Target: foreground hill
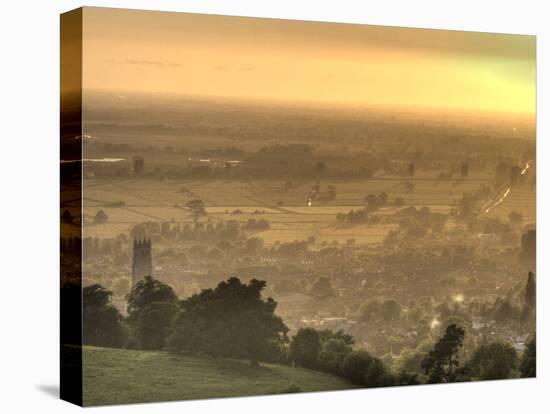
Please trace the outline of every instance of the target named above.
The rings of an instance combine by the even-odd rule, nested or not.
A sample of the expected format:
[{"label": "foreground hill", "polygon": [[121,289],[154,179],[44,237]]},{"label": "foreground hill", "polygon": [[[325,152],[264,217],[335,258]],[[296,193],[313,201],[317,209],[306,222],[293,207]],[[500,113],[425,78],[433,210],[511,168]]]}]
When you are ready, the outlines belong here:
[{"label": "foreground hill", "polygon": [[290,392],[299,390],[305,392],[336,390],[355,388],[354,385],[341,378],[328,374],[302,368],[271,364],[263,364],[259,367],[251,367],[247,361],[173,354],[168,352],[127,350],[92,347],[84,347],[83,357],[84,406],[161,401],[261,395]]}]

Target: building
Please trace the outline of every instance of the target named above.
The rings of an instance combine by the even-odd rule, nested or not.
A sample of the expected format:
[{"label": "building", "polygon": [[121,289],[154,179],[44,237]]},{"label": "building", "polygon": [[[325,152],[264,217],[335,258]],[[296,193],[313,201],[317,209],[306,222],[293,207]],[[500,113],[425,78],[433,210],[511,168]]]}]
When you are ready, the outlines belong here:
[{"label": "building", "polygon": [[134,285],[145,278],[147,276],[152,276],[153,274],[151,243],[150,239],[134,239],[132,263],[132,285]]}]

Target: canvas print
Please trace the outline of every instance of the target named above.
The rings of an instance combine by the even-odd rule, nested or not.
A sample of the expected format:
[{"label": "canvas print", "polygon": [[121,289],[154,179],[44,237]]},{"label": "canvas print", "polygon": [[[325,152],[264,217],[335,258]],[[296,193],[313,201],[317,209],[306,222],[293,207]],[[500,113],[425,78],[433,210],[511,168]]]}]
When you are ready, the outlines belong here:
[{"label": "canvas print", "polygon": [[536,40],[534,36],[85,7],[61,16],[61,397],[85,406],[339,390],[536,377]]}]

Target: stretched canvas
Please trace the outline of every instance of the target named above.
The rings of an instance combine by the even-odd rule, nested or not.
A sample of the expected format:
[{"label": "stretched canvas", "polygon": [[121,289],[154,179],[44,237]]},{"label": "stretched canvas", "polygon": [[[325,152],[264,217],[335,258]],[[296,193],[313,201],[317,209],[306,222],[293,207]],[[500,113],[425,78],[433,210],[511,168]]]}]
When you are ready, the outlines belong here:
[{"label": "stretched canvas", "polygon": [[531,377],[536,376],[536,129],[536,40],[534,36],[85,7],[61,15],[61,398],[85,406],[385,387]]}]

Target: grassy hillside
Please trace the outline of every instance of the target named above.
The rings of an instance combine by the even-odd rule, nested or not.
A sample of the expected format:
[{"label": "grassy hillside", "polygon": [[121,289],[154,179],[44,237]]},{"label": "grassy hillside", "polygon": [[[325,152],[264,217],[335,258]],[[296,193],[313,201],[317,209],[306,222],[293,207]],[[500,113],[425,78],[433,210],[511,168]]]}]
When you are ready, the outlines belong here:
[{"label": "grassy hillside", "polygon": [[283,393],[291,387],[298,387],[305,392],[334,390],[354,388],[355,386],[341,378],[328,374],[306,369],[279,365],[263,364],[259,367],[249,366],[248,361],[180,355],[164,352],[125,350],[90,347],[84,347],[83,356],[84,386],[84,406],[129,403],[259,395]]}]

